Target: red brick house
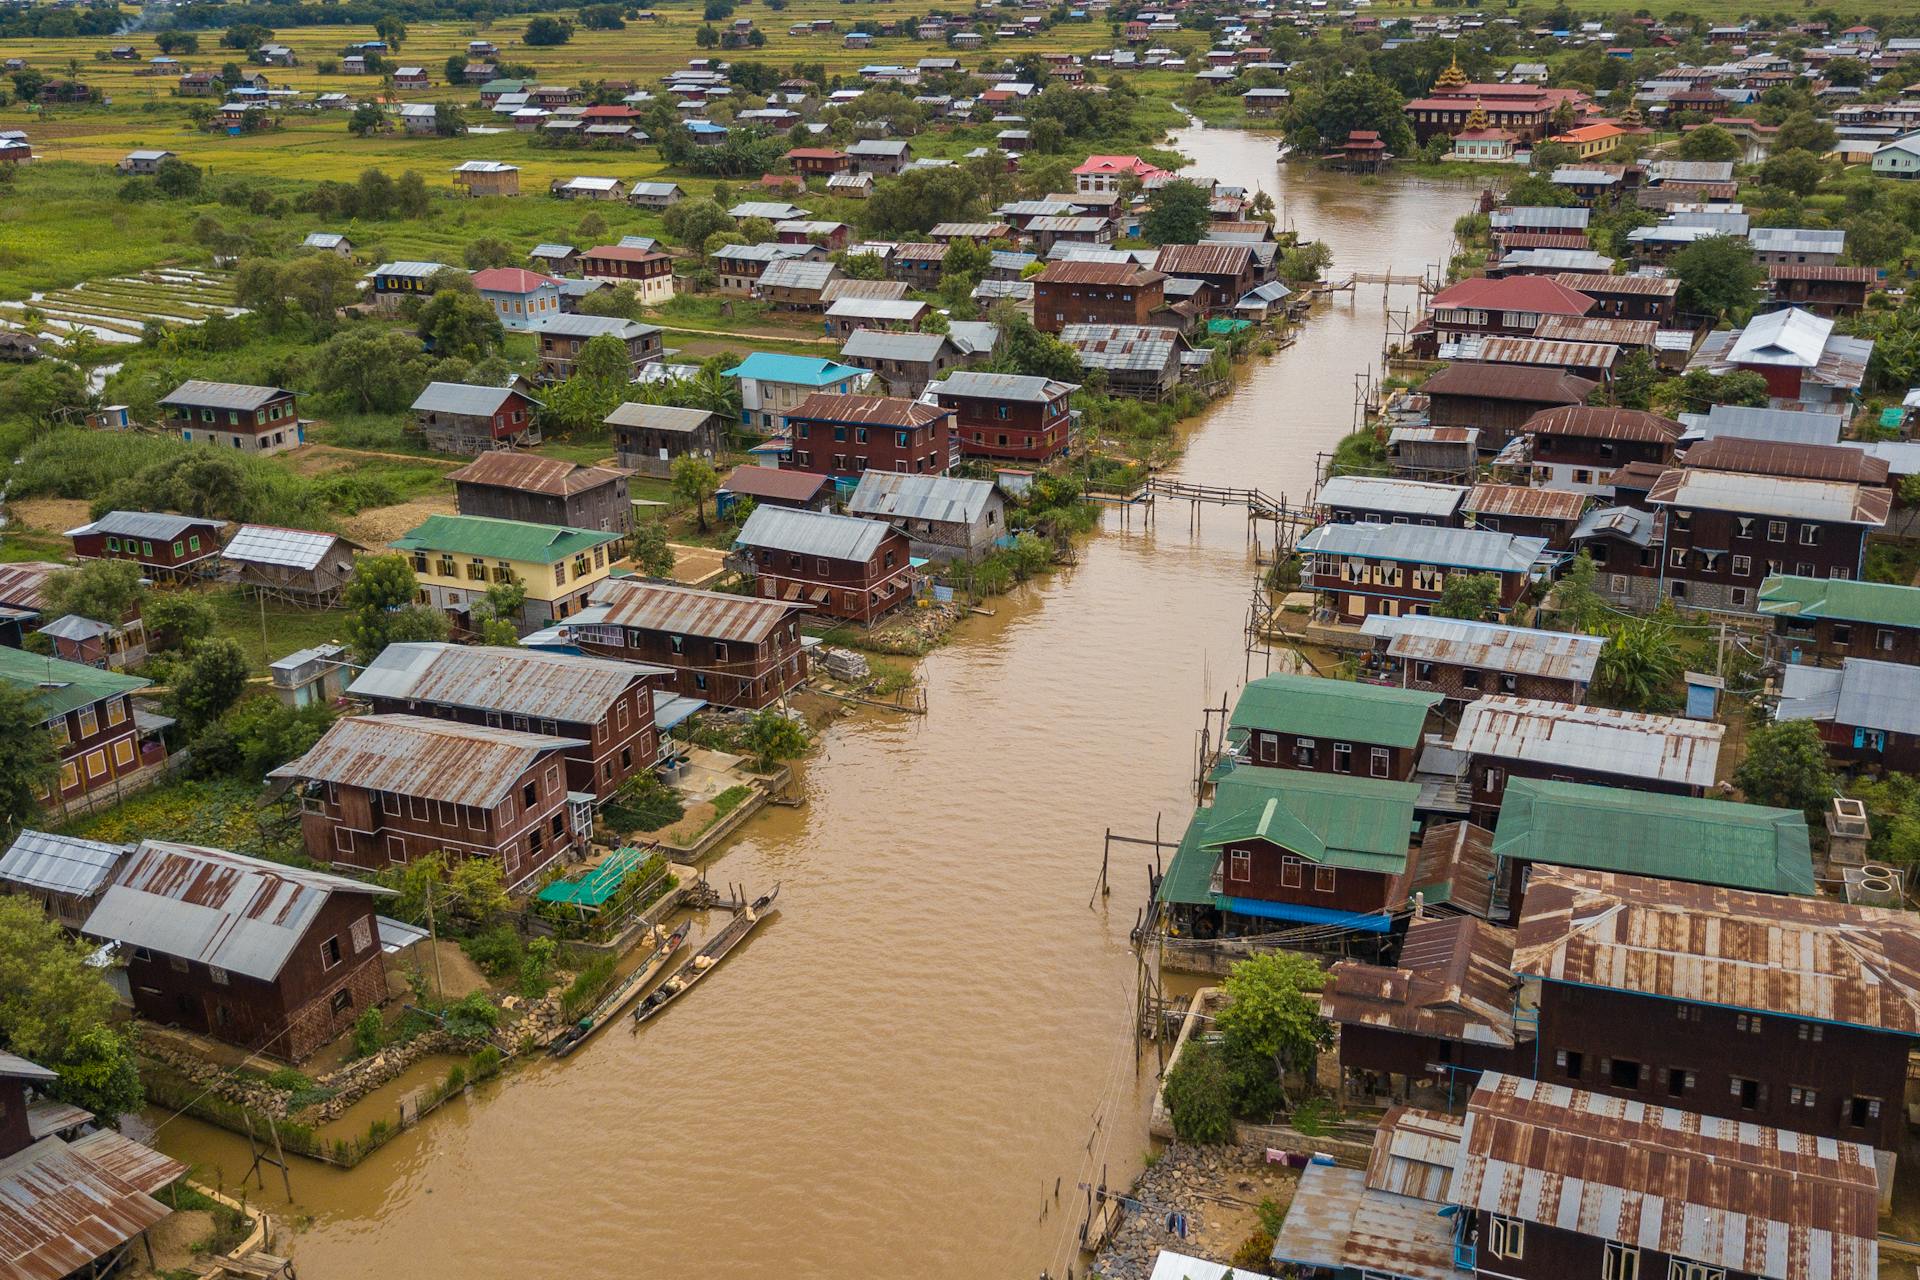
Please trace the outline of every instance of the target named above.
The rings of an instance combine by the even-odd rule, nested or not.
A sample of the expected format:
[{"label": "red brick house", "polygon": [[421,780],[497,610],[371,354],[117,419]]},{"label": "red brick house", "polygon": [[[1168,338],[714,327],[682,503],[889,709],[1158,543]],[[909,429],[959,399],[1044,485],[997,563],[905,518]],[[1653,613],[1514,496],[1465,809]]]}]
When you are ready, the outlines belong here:
[{"label": "red brick house", "polygon": [[756,593],[763,598],[814,605],[821,614],[866,625],[912,599],[915,579],[909,538],[890,525],[879,521],[786,508],[757,507],[745,523],[737,539],[742,567],[755,581]]},{"label": "red brick house", "polygon": [[77,559],[125,559],[139,564],[149,577],[176,581],[210,575],[217,567],[227,521],[162,513],[112,511],[90,523],[67,531]]},{"label": "red brick house", "polygon": [[869,469],[924,474],[943,474],[951,463],[952,411],[916,400],[897,397],[816,393],[809,395],[787,415],[793,443],[791,462],[793,469],[852,479]]},{"label": "red brick house", "polygon": [[347,695],[366,700],[377,714],[421,715],[576,740],[581,744],[566,749],[569,788],[605,799],[631,778],[651,768],[661,757],[661,736],[655,725],[654,683],[669,674],[664,668],[527,648],[423,643],[392,643],[351,682]]},{"label": "red brick house", "polygon": [[364,1010],[385,1002],[387,989],[374,904],[394,891],[347,878],[197,846],[147,840],[124,862],[82,930],[87,936],[118,943],[128,962],[127,976],[135,1010],[151,1022],[180,1027],[283,1060],[298,1061],[349,1029]]},{"label": "red brick house", "polygon": [[1071,425],[1070,396],[1078,386],[1042,377],[959,370],[928,386],[928,393],[954,415],[953,431],[964,456],[1028,463],[1044,462],[1065,453],[1070,443]]},{"label": "red brick house", "polygon": [[798,621],[808,604],[709,591],[633,578],[611,579],[596,587],[590,605],[570,619],[570,635],[586,652],[666,670],[658,687],[718,706],[756,710],[779,701],[805,680],[810,662],[801,644]]},{"label": "red brick house", "polygon": [[374,715],[342,718],[305,754],[268,774],[295,782],[302,799],[302,833],[308,856],[319,862],[373,872],[436,852],[499,860],[509,890],[529,883],[550,863],[573,850],[584,837],[586,813],[575,812],[568,796],[566,752],[583,745],[583,740],[407,715]]}]

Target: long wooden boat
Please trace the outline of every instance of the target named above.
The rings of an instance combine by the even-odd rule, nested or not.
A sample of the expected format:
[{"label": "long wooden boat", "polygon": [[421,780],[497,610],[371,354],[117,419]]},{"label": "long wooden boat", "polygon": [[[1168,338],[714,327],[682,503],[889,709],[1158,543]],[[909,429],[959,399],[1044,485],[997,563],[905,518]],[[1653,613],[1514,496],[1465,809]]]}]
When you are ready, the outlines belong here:
[{"label": "long wooden boat", "polygon": [[597,1031],[617,1016],[648,982],[660,972],[684,944],[690,930],[690,923],[684,921],[670,934],[659,941],[652,955],[612,989],[590,1011],[548,1045],[548,1050],[554,1057],[565,1057],[581,1046]]},{"label": "long wooden boat", "polygon": [[780,888],[778,881],[772,889],[735,914],[731,921],[704,944],[700,950],[643,1000],[632,1012],[635,1029],[684,994],[705,976],[764,919]]}]

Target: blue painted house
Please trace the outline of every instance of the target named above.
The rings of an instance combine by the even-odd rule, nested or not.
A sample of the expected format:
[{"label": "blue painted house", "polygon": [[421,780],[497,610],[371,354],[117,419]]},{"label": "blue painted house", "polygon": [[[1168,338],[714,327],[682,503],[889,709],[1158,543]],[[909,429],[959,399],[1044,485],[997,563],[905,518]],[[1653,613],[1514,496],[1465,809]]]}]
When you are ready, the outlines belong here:
[{"label": "blue painted house", "polygon": [[482,298],[493,310],[504,328],[510,331],[527,331],[533,329],[538,321],[559,315],[561,311],[561,283],[556,279],[538,272],[516,267],[496,267],[474,272],[472,282]]},{"label": "blue painted house", "polygon": [[726,373],[740,379],[742,396],[741,426],[769,434],[784,433],[787,413],[813,393],[853,394],[863,390],[871,374],[865,369],[827,359],[760,352],[755,352]]}]

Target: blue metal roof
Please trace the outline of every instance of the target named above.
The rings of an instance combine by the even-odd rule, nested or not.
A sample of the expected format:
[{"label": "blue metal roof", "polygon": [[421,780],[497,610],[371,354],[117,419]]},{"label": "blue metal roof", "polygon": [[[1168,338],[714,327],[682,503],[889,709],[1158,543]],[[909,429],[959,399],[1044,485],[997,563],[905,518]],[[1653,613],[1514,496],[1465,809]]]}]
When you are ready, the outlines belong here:
[{"label": "blue metal roof", "polygon": [[1391,930],[1392,918],[1384,914],[1359,913],[1266,900],[1219,896],[1214,901],[1219,910],[1237,914],[1316,925],[1331,925],[1366,932],[1386,933]]},{"label": "blue metal roof", "polygon": [[866,379],[868,370],[826,359],[764,352],[752,352],[738,365],[726,371],[727,376],[815,386],[823,386],[851,379]]}]

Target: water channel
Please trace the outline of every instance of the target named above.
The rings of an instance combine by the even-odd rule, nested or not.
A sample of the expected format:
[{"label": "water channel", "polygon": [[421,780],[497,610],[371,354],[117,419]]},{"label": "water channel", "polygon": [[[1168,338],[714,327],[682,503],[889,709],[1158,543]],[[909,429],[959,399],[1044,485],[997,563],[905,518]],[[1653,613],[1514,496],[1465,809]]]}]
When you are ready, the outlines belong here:
[{"label": "water channel", "polygon": [[[931,712],[923,719],[872,713],[840,721],[806,771],[806,807],[768,810],[711,870],[715,882],[782,883],[781,914],[681,1006],[636,1037],[617,1025],[565,1063],[541,1062],[442,1110],[347,1174],[295,1161],[293,1213],[311,1216],[293,1251],[305,1276],[455,1280],[557,1276],[1007,1277],[1064,1276],[1087,1178],[1126,1184],[1141,1165],[1153,1071],[1135,1071],[1130,930],[1145,893],[1145,850],[1116,857],[1112,898],[1089,910],[1104,829],[1149,834],[1159,813],[1174,839],[1187,818],[1199,708],[1240,685],[1251,566],[1243,513],[1206,509],[1193,532],[1185,505],[1164,504],[1151,530],[1112,516],[1075,565],[1004,600],[922,664]],[[1387,306],[1377,285],[1326,303],[1293,347],[1245,369],[1238,391],[1199,421],[1180,471],[1191,479],[1305,495],[1318,454],[1352,426],[1355,373],[1378,363]],[[1357,270],[1416,274],[1441,261],[1472,190],[1414,179],[1365,180],[1276,166],[1270,137],[1196,128],[1174,138],[1197,172],[1274,193],[1286,225],[1332,246],[1335,278]],[[235,1178],[246,1165],[245,1141],[182,1118],[161,1129],[158,1146]]]}]

